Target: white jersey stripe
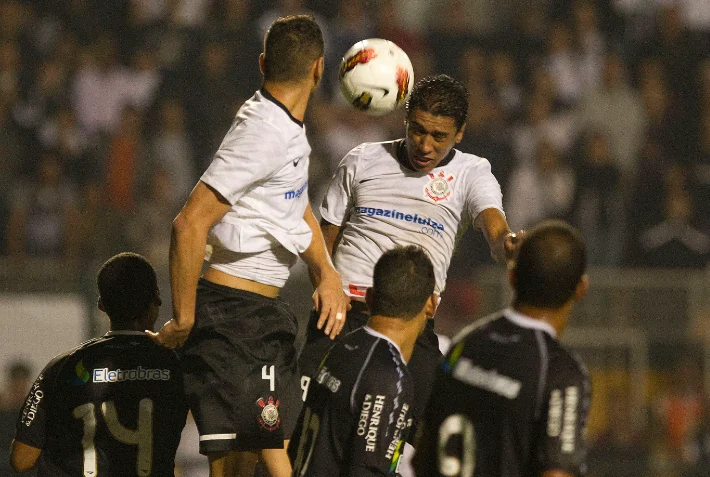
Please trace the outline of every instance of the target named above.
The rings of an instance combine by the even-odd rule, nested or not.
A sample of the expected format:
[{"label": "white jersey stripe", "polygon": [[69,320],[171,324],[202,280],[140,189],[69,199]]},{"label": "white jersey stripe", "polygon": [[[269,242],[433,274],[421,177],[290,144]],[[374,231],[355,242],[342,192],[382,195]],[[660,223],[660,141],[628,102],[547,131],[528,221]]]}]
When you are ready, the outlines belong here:
[{"label": "white jersey stripe", "polygon": [[229,440],[236,439],[236,433],[228,433],[226,434],[210,434],[204,435],[199,437],[199,441],[225,440]]}]

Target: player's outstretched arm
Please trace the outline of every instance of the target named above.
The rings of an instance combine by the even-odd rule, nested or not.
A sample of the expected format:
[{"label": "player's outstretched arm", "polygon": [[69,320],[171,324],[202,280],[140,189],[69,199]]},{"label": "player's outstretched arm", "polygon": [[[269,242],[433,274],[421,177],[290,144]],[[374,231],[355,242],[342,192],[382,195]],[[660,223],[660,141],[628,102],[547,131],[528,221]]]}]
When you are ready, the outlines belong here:
[{"label": "player's outstretched arm", "polygon": [[339,334],[344,325],[347,310],[349,306],[349,298],[344,294],[340,275],[335,269],[327,249],[319,224],[309,204],[304,215],[304,219],[312,230],[313,237],[307,250],[302,253],[301,257],[309,267],[309,271],[315,287],[313,298],[315,309],[320,313],[317,325],[319,330],[324,328],[324,333],[333,339]]},{"label": "player's outstretched arm", "polygon": [[173,310],[173,318],[164,325],[158,333],[145,331],[155,342],[169,348],[179,347],[185,342],[193,326],[195,317],[196,289],[204,258],[207,236],[211,226],[224,216],[231,206],[219,193],[204,183],[200,181],[193,190],[186,204],[173,222],[171,239],[169,263]]},{"label": "player's outstretched arm", "polygon": [[506,219],[502,212],[495,208],[489,208],[482,211],[476,219],[477,224],[482,230],[490,248],[491,255],[497,263],[504,263],[510,265],[515,256],[521,238],[524,233],[522,230],[517,233],[513,233],[510,229]]}]

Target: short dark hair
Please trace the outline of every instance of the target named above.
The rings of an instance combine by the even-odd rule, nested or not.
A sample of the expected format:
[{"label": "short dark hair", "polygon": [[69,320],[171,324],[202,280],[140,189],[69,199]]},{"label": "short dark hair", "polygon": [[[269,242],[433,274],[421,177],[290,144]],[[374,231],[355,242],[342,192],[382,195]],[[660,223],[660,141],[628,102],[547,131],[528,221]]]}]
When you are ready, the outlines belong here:
[{"label": "short dark hair", "polygon": [[463,83],[445,74],[440,74],[423,78],[416,82],[406,104],[408,118],[417,109],[438,116],[450,117],[454,119],[458,131],[466,123],[469,101],[469,94]]},{"label": "short dark hair", "polygon": [[114,256],[105,262],[100,269],[97,276],[97,282],[100,298],[104,308],[112,323],[128,323],[142,316],[148,309],[150,305],[159,296],[156,274],[151,264],[141,255],[129,252],[124,252]]},{"label": "short dark hair", "polygon": [[324,43],[321,30],[313,16],[307,15],[295,15],[278,18],[271,26],[265,35],[264,44],[264,79],[268,81],[278,81],[282,82],[300,80],[307,76],[314,61],[318,60],[324,53]]},{"label": "short dark hair", "polygon": [[427,300],[433,293],[435,285],[435,278],[433,266],[426,252],[417,246],[396,247],[384,253],[375,265],[372,296],[372,314],[408,320],[414,318],[423,308]]},{"label": "short dark hair", "polygon": [[522,241],[514,268],[516,303],[545,308],[559,308],[574,296],[577,285],[585,272],[587,263],[586,246],[580,233],[564,221],[553,220],[543,222],[527,231]]}]

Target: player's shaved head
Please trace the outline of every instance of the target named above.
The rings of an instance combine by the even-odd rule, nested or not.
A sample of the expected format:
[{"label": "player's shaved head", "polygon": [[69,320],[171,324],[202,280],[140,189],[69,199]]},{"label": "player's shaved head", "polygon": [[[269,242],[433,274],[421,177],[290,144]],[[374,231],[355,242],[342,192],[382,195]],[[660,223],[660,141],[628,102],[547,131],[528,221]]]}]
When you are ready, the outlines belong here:
[{"label": "player's shaved head", "polygon": [[546,221],[527,231],[519,250],[514,270],[516,298],[516,303],[529,305],[542,308],[559,308],[574,296],[576,288],[586,271],[587,260],[585,244],[579,232],[563,221]]},{"label": "player's shaved head", "polygon": [[375,265],[374,271],[371,310],[372,315],[376,315],[396,318],[411,319],[419,314],[434,291],[435,279],[433,266],[426,252],[417,246],[396,247],[384,253]]},{"label": "player's shaved head", "polygon": [[463,83],[445,74],[440,74],[426,77],[416,82],[406,104],[406,108],[408,117],[416,110],[424,111],[437,116],[453,117],[458,131],[463,126],[467,119],[469,95]]},{"label": "player's shaved head", "polygon": [[323,56],[324,50],[324,43],[320,27],[311,15],[295,15],[279,18],[273,23],[266,34],[264,42],[264,80],[280,82],[295,81],[301,80],[307,77],[314,62]]},{"label": "player's shaved head", "polygon": [[133,253],[125,252],[114,256],[104,263],[98,272],[97,283],[101,302],[105,311],[113,324],[122,323],[128,323],[143,316],[152,302],[158,298],[158,289],[156,273],[150,263],[143,256]]}]

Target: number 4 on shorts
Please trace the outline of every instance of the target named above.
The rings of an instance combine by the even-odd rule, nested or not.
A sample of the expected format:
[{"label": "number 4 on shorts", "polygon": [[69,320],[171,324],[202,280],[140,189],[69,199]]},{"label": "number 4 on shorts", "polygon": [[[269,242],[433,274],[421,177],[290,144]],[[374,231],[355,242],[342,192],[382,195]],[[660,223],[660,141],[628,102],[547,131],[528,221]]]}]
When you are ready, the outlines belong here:
[{"label": "number 4 on shorts", "polygon": [[269,381],[270,385],[270,391],[273,392],[275,391],[275,378],[274,365],[269,366],[265,364],[262,368],[262,379]]}]

